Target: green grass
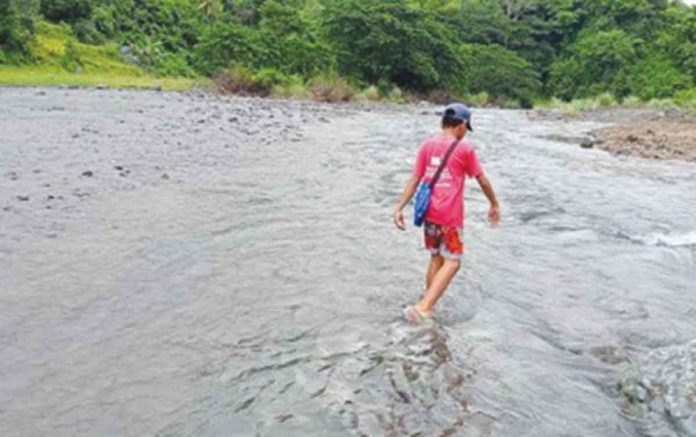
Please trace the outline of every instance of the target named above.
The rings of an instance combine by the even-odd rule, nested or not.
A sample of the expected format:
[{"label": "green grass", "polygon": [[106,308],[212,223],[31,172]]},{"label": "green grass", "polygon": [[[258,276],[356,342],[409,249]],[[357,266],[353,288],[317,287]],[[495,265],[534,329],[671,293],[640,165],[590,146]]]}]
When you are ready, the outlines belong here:
[{"label": "green grass", "polygon": [[152,89],[156,88],[169,91],[179,91],[191,89],[203,83],[201,81],[185,78],[162,78],[145,75],[133,75],[105,72],[93,72],[71,73],[59,67],[30,65],[18,66],[6,66],[0,65],[0,85],[23,86],[54,86],[59,85],[89,87],[104,86],[111,88],[125,88]]},{"label": "green grass", "polygon": [[72,35],[70,28],[66,25],[56,25],[41,21],[37,26],[37,33],[30,46],[32,62],[20,65],[0,64],[0,85],[25,86],[52,86],[59,85],[88,87],[103,86],[114,88],[129,88],[175,90],[187,90],[201,84],[200,80],[185,78],[166,78],[152,76],[140,67],[126,63],[120,54],[116,44],[92,45],[80,43]]},{"label": "green grass", "polygon": [[600,108],[655,108],[660,109],[679,108],[691,111],[696,113],[696,88],[692,88],[675,93],[674,98],[662,99],[652,99],[648,101],[642,100],[635,96],[629,96],[621,100],[617,99],[613,95],[606,93],[600,95],[593,98],[577,99],[567,102],[561,100],[556,98],[535,102],[534,108],[553,109],[562,110],[568,116],[575,116],[584,111],[591,111]]}]

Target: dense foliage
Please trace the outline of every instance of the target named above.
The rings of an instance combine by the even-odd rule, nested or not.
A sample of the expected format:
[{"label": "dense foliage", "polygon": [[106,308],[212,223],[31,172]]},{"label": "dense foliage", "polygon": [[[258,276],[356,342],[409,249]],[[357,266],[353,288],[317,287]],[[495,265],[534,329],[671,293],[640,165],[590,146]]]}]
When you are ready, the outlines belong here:
[{"label": "dense foliage", "polygon": [[31,47],[37,22],[44,20],[69,24],[75,39],[90,44],[116,43],[125,60],[158,74],[184,76],[215,75],[223,71],[249,71],[240,77],[260,77],[280,83],[312,82],[322,77],[343,77],[357,87],[378,89],[383,95],[398,89],[422,95],[464,96],[484,93],[497,101],[515,101],[528,106],[534,98],[555,96],[566,100],[610,93],[620,99],[632,95],[642,99],[665,98],[686,93],[696,85],[696,10],[675,0],[293,0],[0,0],[0,63],[33,62]]},{"label": "dense foliage", "polygon": [[31,6],[31,2],[21,3],[14,0],[0,0],[0,62],[16,62],[24,58],[29,53],[29,44],[33,36],[34,30],[34,24],[33,17],[35,13]]}]

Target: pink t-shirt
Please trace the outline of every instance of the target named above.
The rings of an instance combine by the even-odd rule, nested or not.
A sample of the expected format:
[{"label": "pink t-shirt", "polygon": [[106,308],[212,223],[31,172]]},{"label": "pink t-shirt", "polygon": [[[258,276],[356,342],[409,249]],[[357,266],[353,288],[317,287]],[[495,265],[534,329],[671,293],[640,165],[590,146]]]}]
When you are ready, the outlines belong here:
[{"label": "pink t-shirt", "polygon": [[[473,178],[477,177],[483,173],[474,149],[471,145],[462,140],[455,148],[432,191],[430,204],[425,220],[442,226],[462,228],[464,214],[463,197],[466,176]],[[442,135],[437,137],[425,140],[420,147],[416,159],[413,174],[427,184],[436,172],[447,150],[456,138],[448,135]]]}]

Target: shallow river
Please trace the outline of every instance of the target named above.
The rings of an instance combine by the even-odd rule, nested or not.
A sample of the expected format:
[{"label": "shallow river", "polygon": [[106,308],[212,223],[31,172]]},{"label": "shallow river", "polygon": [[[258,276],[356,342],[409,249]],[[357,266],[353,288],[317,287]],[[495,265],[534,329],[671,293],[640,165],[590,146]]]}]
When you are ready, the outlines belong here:
[{"label": "shallow river", "polygon": [[529,121],[523,111],[475,110],[473,142],[502,203],[503,223],[497,230],[485,225],[486,200],[474,182],[468,184],[464,267],[439,305],[436,324],[412,327],[402,320],[401,308],[420,297],[427,258],[417,228],[399,232],[391,225],[391,209],[408,176],[420,139],[438,131],[434,106],[376,109],[148,92],[0,88],[0,435],[266,435],[577,436],[696,435],[696,164],[623,158],[551,140],[550,135],[579,135],[596,124]]}]

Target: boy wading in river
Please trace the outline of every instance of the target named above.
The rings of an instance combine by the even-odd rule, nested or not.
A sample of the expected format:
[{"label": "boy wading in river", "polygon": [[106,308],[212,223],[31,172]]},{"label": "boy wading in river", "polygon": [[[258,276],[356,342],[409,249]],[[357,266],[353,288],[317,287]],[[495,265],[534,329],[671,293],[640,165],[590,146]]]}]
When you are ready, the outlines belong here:
[{"label": "boy wading in river", "polygon": [[442,165],[439,177],[432,188],[430,203],[425,216],[424,231],[425,247],[432,254],[426,277],[426,291],[424,297],[414,305],[406,308],[406,317],[413,322],[418,322],[430,317],[432,309],[447,288],[460,267],[460,261],[463,251],[463,245],[461,239],[464,212],[463,201],[464,185],[466,177],[475,178],[491,204],[487,217],[493,226],[500,222],[499,206],[492,185],[484,174],[476,155],[474,148],[463,140],[468,130],[472,131],[470,110],[462,104],[456,103],[446,107],[441,123],[442,134],[424,141],[419,149],[411,178],[407,183],[393,214],[393,222],[400,230],[405,230],[403,209],[413,197],[421,182],[429,184]]}]

